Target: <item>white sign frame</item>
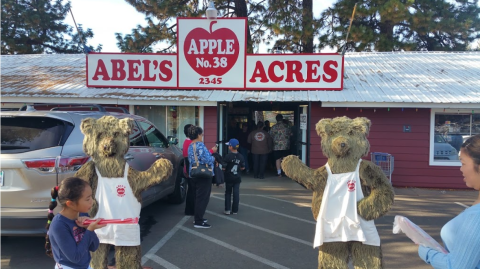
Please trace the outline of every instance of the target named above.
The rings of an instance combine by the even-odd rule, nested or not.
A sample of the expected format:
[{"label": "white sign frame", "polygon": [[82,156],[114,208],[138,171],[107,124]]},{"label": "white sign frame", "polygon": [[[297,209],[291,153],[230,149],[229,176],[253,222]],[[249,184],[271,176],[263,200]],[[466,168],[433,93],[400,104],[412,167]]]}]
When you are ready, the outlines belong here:
[{"label": "white sign frame", "polygon": [[[143,53],[90,53],[86,55],[86,87],[111,88],[194,89],[225,90],[284,91],[307,90],[343,90],[344,57],[337,53],[263,54],[246,54],[247,18],[226,18],[211,20],[204,18],[177,18],[177,54]],[[209,37],[213,32],[218,35]]]},{"label": "white sign frame", "polygon": [[[178,88],[182,89],[219,87],[224,88],[241,89],[245,88],[244,69],[246,58],[246,36],[247,18],[238,18],[218,19],[214,20],[194,18],[177,18],[177,44],[178,66]],[[221,75],[202,75],[191,66],[192,63],[201,71],[207,73],[212,73],[221,68],[222,64],[232,65],[228,71]],[[227,58],[234,52],[239,54],[233,65]],[[189,64],[187,58],[190,54],[196,61]],[[216,30],[219,36],[215,38],[208,38],[208,35],[215,35]],[[238,52],[231,46],[235,46],[238,41]],[[230,35],[230,38],[224,39],[223,34]],[[231,35],[235,36],[237,40],[232,42]],[[185,40],[190,37],[198,37],[194,39]],[[204,58],[213,57],[211,61]],[[185,54],[185,50],[190,53],[189,55]],[[203,45],[209,45],[203,49]],[[192,32],[196,30],[199,34]]]}]

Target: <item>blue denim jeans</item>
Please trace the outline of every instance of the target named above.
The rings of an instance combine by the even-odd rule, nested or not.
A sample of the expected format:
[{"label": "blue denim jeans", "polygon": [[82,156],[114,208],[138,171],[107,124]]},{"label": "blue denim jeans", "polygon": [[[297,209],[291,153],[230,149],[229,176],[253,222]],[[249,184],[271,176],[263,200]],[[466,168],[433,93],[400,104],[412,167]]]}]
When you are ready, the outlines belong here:
[{"label": "blue denim jeans", "polygon": [[[225,186],[225,211],[231,211],[232,213],[236,213],[238,212],[239,202],[239,189],[240,183],[226,183]],[[233,205],[232,202],[232,192],[233,194]]]},{"label": "blue denim jeans", "polygon": [[268,156],[268,154],[253,154],[254,176],[256,178],[258,177],[263,178],[264,176],[265,169]]}]

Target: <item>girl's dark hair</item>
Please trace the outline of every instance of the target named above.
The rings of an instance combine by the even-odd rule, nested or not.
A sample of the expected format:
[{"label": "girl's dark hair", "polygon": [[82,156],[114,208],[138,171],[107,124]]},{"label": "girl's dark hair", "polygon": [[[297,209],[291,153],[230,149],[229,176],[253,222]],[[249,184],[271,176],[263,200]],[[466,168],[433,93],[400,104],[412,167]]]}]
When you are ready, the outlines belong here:
[{"label": "girl's dark hair", "polygon": [[475,135],[469,138],[462,144],[461,149],[462,150],[469,156],[473,159],[475,165],[474,168],[476,172],[480,172],[480,167],[479,169],[480,163],[480,134]]},{"label": "girl's dark hair", "polygon": [[184,132],[185,136],[189,137],[188,136],[188,129],[192,126],[194,125],[190,124],[186,124],[184,127]]},{"label": "girl's dark hair", "polygon": [[45,247],[47,256],[54,258],[53,257],[51,246],[48,233],[51,222],[54,217],[53,211],[57,204],[57,199],[62,207],[65,207],[67,201],[77,202],[82,196],[83,192],[85,188],[88,184],[88,182],[82,179],[75,177],[71,177],[66,179],[61,182],[60,186],[53,187],[51,190],[51,201],[49,205],[49,212],[47,217],[48,219],[46,227],[47,230]]},{"label": "girl's dark hair", "polygon": [[192,140],[197,139],[199,135],[203,134],[203,129],[200,127],[192,125],[188,130],[188,134],[187,136]]}]

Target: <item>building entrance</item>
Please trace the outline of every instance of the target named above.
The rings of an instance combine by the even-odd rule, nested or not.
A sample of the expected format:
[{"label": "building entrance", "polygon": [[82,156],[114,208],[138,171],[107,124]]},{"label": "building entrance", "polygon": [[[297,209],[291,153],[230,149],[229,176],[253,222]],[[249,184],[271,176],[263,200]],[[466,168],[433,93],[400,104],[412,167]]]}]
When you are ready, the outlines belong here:
[{"label": "building entrance", "polygon": [[[272,126],[277,124],[276,117],[280,113],[283,117],[283,122],[291,128],[292,132],[289,153],[293,155],[297,155],[306,165],[309,165],[310,145],[310,112],[311,106],[309,102],[291,102],[287,103],[281,102],[223,102],[217,104],[218,132],[217,136],[219,141],[219,153],[223,156],[227,154],[228,148],[225,144],[229,139],[234,138],[238,139],[241,145],[251,131],[256,130],[257,123],[261,121],[265,123],[264,130],[269,131]],[[267,166],[271,170],[276,170],[273,156],[270,156]],[[249,162],[252,163],[252,158],[249,158]]]}]

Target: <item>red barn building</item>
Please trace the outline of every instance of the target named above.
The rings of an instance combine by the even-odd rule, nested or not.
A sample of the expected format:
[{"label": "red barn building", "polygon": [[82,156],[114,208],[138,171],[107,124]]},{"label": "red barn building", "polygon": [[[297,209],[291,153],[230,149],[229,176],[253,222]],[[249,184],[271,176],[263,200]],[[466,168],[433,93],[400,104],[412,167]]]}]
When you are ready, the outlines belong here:
[{"label": "red barn building", "polygon": [[455,53],[451,52],[407,52],[403,53],[346,53],[344,61],[343,89],[339,91],[295,90],[276,91],[268,90],[200,90],[166,89],[102,88],[90,88],[86,86],[86,55],[25,55],[1,56],[1,72],[2,86],[1,95],[2,109],[18,108],[26,104],[90,103],[126,107],[132,113],[147,117],[166,135],[179,137],[180,145],[184,140],[183,127],[187,122],[204,126],[206,146],[226,140],[233,132],[227,126],[235,121],[238,127],[244,124],[251,125],[260,120],[274,120],[276,114],[281,113],[292,123],[294,132],[292,152],[313,168],[323,166],[327,160],[321,153],[320,140],[315,130],[315,125],[320,119],[342,116],[368,118],[373,122],[369,137],[372,152],[387,153],[394,157],[392,184],[399,187],[465,188],[459,171],[458,150],[465,139],[472,135],[480,133],[480,52]]}]

